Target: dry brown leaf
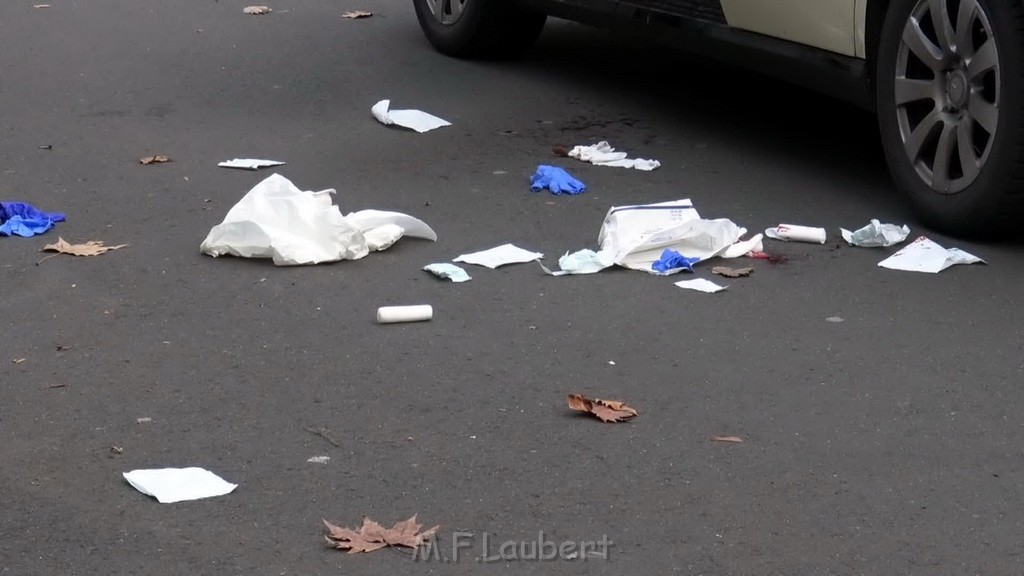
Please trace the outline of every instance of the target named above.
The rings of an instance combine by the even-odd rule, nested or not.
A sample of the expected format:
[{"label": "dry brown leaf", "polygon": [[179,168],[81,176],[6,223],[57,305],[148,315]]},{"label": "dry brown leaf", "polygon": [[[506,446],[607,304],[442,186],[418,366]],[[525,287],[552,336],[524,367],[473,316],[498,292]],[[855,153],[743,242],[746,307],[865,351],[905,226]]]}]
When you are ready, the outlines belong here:
[{"label": "dry brown leaf", "polygon": [[619,401],[596,399],[590,399],[578,394],[570,394],[566,397],[569,408],[573,410],[590,414],[605,422],[621,422],[632,418],[638,415],[637,411],[623,402]]},{"label": "dry brown leaf", "polygon": [[386,528],[365,516],[362,526],[356,530],[338,526],[323,519],[329,533],[324,537],[334,548],[347,550],[349,554],[374,551],[389,546],[417,548],[434,536],[440,526],[435,526],[425,531],[419,532],[423,525],[416,522],[416,514],[404,521],[398,522],[391,528]]},{"label": "dry brown leaf", "polygon": [[170,157],[165,155],[155,155],[149,156],[139,159],[141,164],[147,165],[155,163],[164,163],[172,161]]},{"label": "dry brown leaf", "polygon": [[94,256],[103,254],[108,251],[130,246],[127,244],[112,246],[105,246],[102,241],[89,241],[83,244],[70,244],[59,236],[57,244],[48,244],[40,251],[49,251],[78,256]]},{"label": "dry brown leaf", "polygon": [[255,6],[249,6],[244,8],[243,11],[245,14],[258,15],[269,14],[272,10],[267,6],[257,5]]},{"label": "dry brown leaf", "polygon": [[743,439],[737,436],[724,436],[716,435],[709,438],[714,442],[738,443],[742,443],[745,441]]},{"label": "dry brown leaf", "polygon": [[743,276],[749,276],[754,270],[752,267],[736,268],[721,266],[712,267],[712,273],[726,277],[735,278]]},{"label": "dry brown leaf", "polygon": [[352,19],[356,19],[371,17],[374,13],[370,12],[359,10],[342,13],[342,18]]},{"label": "dry brown leaf", "polygon": [[26,361],[26,358],[19,358],[12,360],[12,363],[16,365],[19,364],[20,364]]}]

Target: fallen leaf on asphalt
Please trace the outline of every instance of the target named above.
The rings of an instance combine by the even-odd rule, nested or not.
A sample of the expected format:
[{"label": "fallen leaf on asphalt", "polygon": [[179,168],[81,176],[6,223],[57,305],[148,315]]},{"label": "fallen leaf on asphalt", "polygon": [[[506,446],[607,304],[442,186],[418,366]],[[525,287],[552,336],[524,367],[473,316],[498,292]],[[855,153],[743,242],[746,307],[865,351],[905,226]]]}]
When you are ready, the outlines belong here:
[{"label": "fallen leaf on asphalt", "polygon": [[266,14],[272,11],[268,6],[257,5],[259,6],[249,6],[244,8],[243,11],[246,14],[257,15],[261,15]]},{"label": "fallen leaf on asphalt", "polygon": [[752,267],[736,268],[721,266],[712,267],[712,273],[718,275],[731,278],[736,278],[744,276],[749,276],[754,270]]},{"label": "fallen leaf on asphalt", "polygon": [[19,358],[12,360],[12,363],[16,365],[19,364],[20,364],[26,361],[26,358]]},{"label": "fallen leaf on asphalt", "polygon": [[54,244],[48,244],[40,251],[50,251],[77,256],[94,256],[106,253],[108,251],[118,249],[129,246],[126,244],[111,246],[105,246],[102,241],[89,241],[83,244],[70,244],[62,238],[58,238],[58,242]]},{"label": "fallen leaf on asphalt", "polygon": [[369,17],[374,13],[360,10],[344,12],[342,15],[343,18],[352,19],[357,19]]},{"label": "fallen leaf on asphalt", "polygon": [[743,439],[737,436],[723,436],[715,435],[709,439],[714,442],[739,443],[743,443],[744,441]]},{"label": "fallen leaf on asphalt", "polygon": [[568,157],[569,150],[564,146],[562,145],[556,145],[552,147],[552,152],[555,156],[562,157]]},{"label": "fallen leaf on asphalt", "polygon": [[154,155],[146,157],[140,159],[140,163],[146,165],[157,163],[162,163],[171,162],[171,157],[164,155]]},{"label": "fallen leaf on asphalt", "polygon": [[391,528],[387,528],[364,516],[362,526],[356,530],[337,526],[323,519],[329,533],[324,537],[334,548],[347,550],[349,554],[374,551],[389,546],[416,548],[423,544],[434,536],[440,526],[435,526],[425,531],[419,532],[423,525],[416,522],[416,514],[404,521],[398,522]]},{"label": "fallen leaf on asphalt", "polygon": [[596,399],[590,399],[578,394],[569,394],[567,400],[569,408],[573,410],[590,414],[605,422],[621,422],[637,416],[637,411],[631,407],[620,401]]}]

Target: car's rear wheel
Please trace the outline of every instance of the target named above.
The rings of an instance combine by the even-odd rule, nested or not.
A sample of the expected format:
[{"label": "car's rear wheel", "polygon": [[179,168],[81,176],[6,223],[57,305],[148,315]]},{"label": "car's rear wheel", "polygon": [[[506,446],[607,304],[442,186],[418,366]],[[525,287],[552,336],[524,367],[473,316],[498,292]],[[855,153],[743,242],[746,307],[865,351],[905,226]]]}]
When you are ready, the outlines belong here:
[{"label": "car's rear wheel", "polygon": [[463,58],[504,58],[516,56],[531,46],[541,33],[546,20],[545,14],[519,8],[513,0],[413,0],[417,17],[421,27],[431,44],[439,51],[448,55]]},{"label": "car's rear wheel", "polygon": [[1017,207],[1024,191],[1024,20],[1024,5],[1004,0],[892,0],[883,25],[877,57],[876,81],[878,114],[884,151],[897,186],[909,194],[923,222],[954,235],[983,233]]}]

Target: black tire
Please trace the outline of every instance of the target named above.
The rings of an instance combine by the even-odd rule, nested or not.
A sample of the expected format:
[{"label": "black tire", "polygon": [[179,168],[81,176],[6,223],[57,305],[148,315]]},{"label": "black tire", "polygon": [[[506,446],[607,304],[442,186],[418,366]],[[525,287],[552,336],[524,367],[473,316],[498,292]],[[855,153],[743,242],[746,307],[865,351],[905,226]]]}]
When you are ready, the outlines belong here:
[{"label": "black tire", "polygon": [[[546,14],[518,8],[513,0],[442,0],[413,0],[418,21],[428,40],[441,53],[460,58],[510,58],[520,55],[534,43],[542,31],[546,20]],[[452,17],[460,5],[462,9],[456,18]]]},{"label": "black tire", "polygon": [[[1020,218],[1024,189],[1024,5],[1016,0],[942,0],[950,24],[951,42],[942,43],[928,0],[892,0],[885,18],[877,54],[875,83],[879,126],[886,159],[897,186],[909,196],[922,223],[941,232],[962,236],[976,236],[1003,231],[1004,224]],[[931,47],[915,50],[904,39],[905,32],[909,39],[925,38],[932,41]],[[995,48],[995,65],[989,69],[990,55],[986,40],[991,39]],[[911,82],[927,83],[929,74],[936,79],[928,86],[911,86]],[[909,28],[916,13],[919,28]],[[960,16],[961,5],[971,16]],[[901,103],[897,103],[897,84],[900,88]],[[960,30],[971,30],[967,35],[957,36]],[[915,128],[912,120],[924,115]]]}]

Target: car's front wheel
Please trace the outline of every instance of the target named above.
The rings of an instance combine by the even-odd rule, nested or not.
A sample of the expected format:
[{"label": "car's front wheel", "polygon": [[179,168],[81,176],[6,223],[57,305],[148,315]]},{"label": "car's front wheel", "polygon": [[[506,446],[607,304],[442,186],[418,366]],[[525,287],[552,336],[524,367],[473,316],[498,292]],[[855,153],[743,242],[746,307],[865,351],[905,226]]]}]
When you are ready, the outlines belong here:
[{"label": "car's front wheel", "polygon": [[421,27],[430,43],[439,51],[451,56],[463,58],[503,58],[516,56],[529,47],[540,35],[546,20],[545,14],[519,8],[513,0],[413,0],[416,14]]},{"label": "car's front wheel", "polygon": [[891,172],[898,186],[908,193],[924,223],[954,234],[982,233],[1024,198],[1024,10],[1022,3],[1003,0],[892,0],[882,29],[876,64],[877,109],[883,146]]}]

